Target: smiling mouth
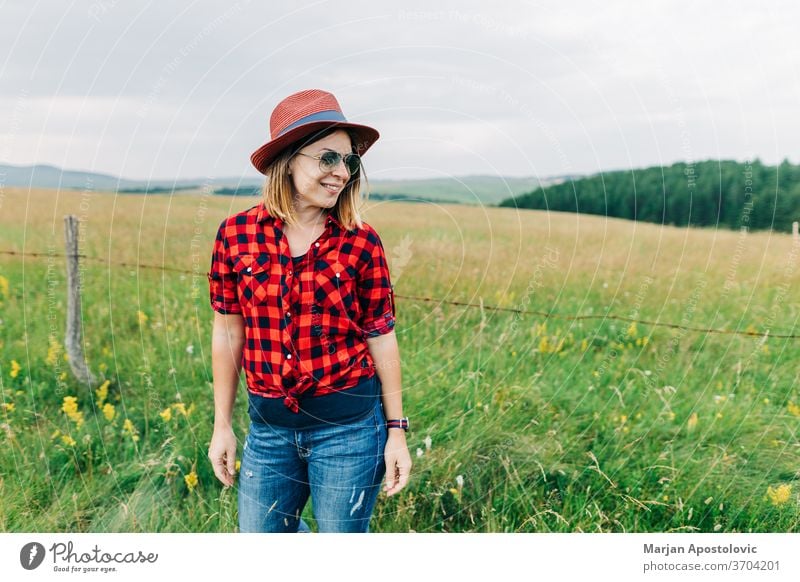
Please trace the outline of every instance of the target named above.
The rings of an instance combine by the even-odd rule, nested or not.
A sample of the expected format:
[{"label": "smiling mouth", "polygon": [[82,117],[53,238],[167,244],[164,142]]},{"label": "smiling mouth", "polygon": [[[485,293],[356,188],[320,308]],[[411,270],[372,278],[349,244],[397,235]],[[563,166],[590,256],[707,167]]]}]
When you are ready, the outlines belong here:
[{"label": "smiling mouth", "polygon": [[333,193],[338,193],[341,187],[337,186],[323,183],[322,185],[328,192]]}]

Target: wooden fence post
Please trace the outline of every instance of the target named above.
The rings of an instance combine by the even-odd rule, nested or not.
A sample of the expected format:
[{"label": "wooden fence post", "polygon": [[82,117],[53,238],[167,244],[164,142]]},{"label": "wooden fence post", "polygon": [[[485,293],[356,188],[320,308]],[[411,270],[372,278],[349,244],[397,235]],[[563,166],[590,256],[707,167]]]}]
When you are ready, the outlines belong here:
[{"label": "wooden fence post", "polygon": [[66,215],[65,221],[66,264],[67,268],[67,310],[65,348],[71,369],[77,380],[88,387],[94,387],[96,381],[85,360],[82,341],[81,314],[81,286],[79,268],[78,243],[78,231],[79,219],[73,215]]}]

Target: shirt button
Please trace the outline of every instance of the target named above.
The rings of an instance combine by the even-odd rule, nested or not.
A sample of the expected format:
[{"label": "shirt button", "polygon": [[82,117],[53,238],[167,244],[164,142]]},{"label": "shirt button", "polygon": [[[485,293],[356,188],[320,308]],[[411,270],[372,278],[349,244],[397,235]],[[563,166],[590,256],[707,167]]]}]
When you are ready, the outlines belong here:
[{"label": "shirt button", "polygon": [[338,278],[340,277],[340,273],[338,271],[335,276]]},{"label": "shirt button", "polygon": [[292,357],[291,353],[290,355],[289,353],[286,357],[287,359],[291,359]]},{"label": "shirt button", "polygon": [[292,276],[293,275],[293,271],[289,270],[291,271],[288,271],[288,276]]},{"label": "shirt button", "polygon": [[252,267],[248,267],[246,270],[246,272],[251,272],[252,269],[250,268]]},{"label": "shirt button", "polygon": [[315,247],[319,247],[320,246],[319,242],[316,242],[315,245]]}]

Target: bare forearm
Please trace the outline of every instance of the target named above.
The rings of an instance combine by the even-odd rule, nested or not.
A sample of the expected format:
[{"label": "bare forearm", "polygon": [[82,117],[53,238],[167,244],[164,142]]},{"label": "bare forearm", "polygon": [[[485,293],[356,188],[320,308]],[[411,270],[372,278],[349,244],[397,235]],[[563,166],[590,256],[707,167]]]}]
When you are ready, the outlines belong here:
[{"label": "bare forearm", "polygon": [[371,356],[375,364],[376,370],[382,385],[382,401],[386,418],[395,419],[403,417],[402,390],[402,383],[399,348],[394,330],[392,332],[372,338],[367,338],[367,342]]},{"label": "bare forearm", "polygon": [[212,365],[215,409],[214,424],[215,428],[227,429],[231,427],[233,410],[240,377],[241,360],[244,344],[244,335],[239,333],[238,328],[231,329],[215,324],[212,339]]}]

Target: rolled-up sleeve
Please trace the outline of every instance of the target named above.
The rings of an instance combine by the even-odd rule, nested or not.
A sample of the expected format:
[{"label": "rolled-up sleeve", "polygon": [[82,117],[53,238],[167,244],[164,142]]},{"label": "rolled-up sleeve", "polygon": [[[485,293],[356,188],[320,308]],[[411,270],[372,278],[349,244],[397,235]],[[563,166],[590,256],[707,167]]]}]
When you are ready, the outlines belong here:
[{"label": "rolled-up sleeve", "polygon": [[358,283],[358,297],[362,315],[360,326],[365,337],[374,337],[391,332],[395,326],[395,310],[394,295],[384,248],[378,235],[373,229],[369,228],[365,247],[363,253],[369,257],[360,273]]},{"label": "rolled-up sleeve", "polygon": [[214,242],[211,263],[211,268],[207,275],[209,283],[210,301],[212,308],[219,313],[228,314],[239,314],[243,312],[239,301],[237,289],[237,276],[233,268],[230,256],[230,250],[226,235],[227,218],[220,225]]}]

